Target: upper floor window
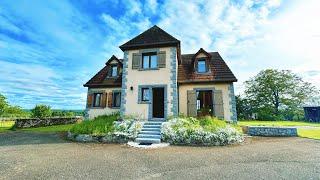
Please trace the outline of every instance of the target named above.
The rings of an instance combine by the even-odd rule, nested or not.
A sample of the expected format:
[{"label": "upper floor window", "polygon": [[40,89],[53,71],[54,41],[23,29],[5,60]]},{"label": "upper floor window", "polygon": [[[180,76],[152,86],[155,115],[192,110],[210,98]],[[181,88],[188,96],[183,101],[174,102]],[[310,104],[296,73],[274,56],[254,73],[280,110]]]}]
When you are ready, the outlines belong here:
[{"label": "upper floor window", "polygon": [[117,66],[112,66],[111,71],[111,77],[116,77],[118,75],[118,71]]},{"label": "upper floor window", "polygon": [[142,67],[143,69],[147,69],[158,68],[158,63],[157,54],[155,53],[145,53],[143,54],[142,55]]},{"label": "upper floor window", "polygon": [[199,59],[197,64],[198,68],[197,66],[197,70],[199,73],[203,73],[207,72],[207,67],[206,60],[204,59]]},{"label": "upper floor window", "polygon": [[94,93],[94,100],[93,107],[100,107],[101,105],[101,101],[102,93]]}]

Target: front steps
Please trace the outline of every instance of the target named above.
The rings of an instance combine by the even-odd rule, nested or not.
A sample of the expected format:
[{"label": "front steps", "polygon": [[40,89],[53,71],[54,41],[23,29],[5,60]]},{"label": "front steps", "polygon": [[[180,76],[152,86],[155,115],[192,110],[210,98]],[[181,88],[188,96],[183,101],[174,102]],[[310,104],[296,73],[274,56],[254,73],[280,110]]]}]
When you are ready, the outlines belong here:
[{"label": "front steps", "polygon": [[135,141],[141,144],[156,144],[161,142],[161,126],[163,122],[164,121],[148,121],[143,125],[142,129],[138,135],[138,136]]}]

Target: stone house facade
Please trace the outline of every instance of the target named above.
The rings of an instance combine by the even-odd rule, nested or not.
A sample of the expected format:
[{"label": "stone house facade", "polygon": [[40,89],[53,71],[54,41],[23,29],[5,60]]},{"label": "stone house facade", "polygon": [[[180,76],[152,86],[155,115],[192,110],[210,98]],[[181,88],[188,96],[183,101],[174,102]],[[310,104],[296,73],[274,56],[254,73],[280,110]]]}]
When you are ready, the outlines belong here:
[{"label": "stone house facade", "polygon": [[86,110],[87,117],[91,119],[97,116],[116,112],[120,112],[121,116],[133,115],[142,119],[153,120],[164,120],[171,116],[176,116],[180,114],[191,116],[200,116],[209,115],[230,121],[237,122],[235,97],[233,83],[238,81],[218,52],[208,52],[201,48],[194,54],[181,54],[180,41],[175,38],[157,26],[154,26],[119,47],[124,53],[123,59],[112,56],[106,63],[104,67],[83,86],[88,88],[88,92]]}]

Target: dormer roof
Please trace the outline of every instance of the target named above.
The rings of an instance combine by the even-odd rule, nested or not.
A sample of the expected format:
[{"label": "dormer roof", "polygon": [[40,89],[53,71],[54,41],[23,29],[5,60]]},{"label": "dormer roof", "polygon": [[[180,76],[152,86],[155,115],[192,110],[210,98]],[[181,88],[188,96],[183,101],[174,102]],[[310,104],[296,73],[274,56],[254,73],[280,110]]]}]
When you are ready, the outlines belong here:
[{"label": "dormer roof", "polygon": [[180,41],[157,26],[155,24],[154,26],[147,30],[143,32],[137,36],[120,46],[120,49],[124,51],[127,50],[143,48],[163,47],[168,46],[176,46],[180,45]]}]

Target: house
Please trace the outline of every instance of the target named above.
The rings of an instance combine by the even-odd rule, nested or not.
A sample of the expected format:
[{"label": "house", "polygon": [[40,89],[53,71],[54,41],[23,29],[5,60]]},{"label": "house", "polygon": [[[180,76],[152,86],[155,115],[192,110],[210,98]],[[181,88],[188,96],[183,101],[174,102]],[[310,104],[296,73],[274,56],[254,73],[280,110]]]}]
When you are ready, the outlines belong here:
[{"label": "house", "polygon": [[106,62],[105,66],[83,86],[88,88],[86,112],[89,119],[99,115],[108,114],[120,111],[121,116],[130,115],[138,116],[143,119],[152,120],[164,120],[170,116],[176,116],[180,113],[190,116],[212,115],[225,120],[236,122],[237,120],[236,107],[233,82],[238,81],[218,52],[208,52],[201,48],[193,54],[181,54],[180,41],[157,26],[154,26],[120,46],[120,48],[124,53],[123,59],[113,56]]}]

